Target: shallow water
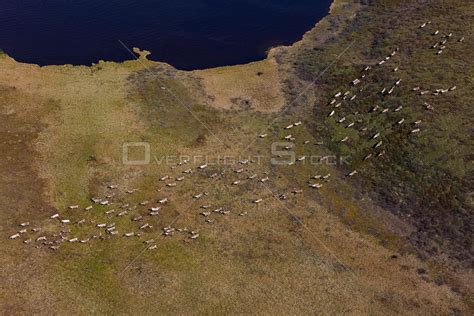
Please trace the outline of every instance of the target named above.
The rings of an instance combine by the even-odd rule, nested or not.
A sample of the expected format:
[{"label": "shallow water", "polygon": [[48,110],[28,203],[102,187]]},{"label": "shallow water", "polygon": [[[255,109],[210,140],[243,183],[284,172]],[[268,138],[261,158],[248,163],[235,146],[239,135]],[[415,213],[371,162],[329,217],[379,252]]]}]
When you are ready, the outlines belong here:
[{"label": "shallow water", "polygon": [[167,62],[180,69],[197,69],[244,63],[264,58],[268,49],[273,46],[290,44],[297,40],[319,20],[327,14],[331,1],[325,0],[147,0],[0,0],[0,48],[18,61],[47,65],[52,64],[82,64],[89,65],[101,59],[106,60],[121,61],[133,58],[119,42],[120,40],[130,47],[137,47],[151,51],[150,59]]}]

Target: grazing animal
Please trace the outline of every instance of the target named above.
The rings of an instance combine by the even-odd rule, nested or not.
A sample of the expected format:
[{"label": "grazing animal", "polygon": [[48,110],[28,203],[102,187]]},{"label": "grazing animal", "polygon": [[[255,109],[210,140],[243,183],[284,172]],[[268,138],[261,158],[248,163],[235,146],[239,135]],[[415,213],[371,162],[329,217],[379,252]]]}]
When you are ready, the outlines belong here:
[{"label": "grazing animal", "polygon": [[346,175],[349,177],[351,177],[355,175],[356,173],[357,175],[357,171],[355,170],[354,170],[348,174]]},{"label": "grazing animal", "polygon": [[10,236],[9,239],[15,239],[20,237],[20,234],[18,233],[15,234]]}]

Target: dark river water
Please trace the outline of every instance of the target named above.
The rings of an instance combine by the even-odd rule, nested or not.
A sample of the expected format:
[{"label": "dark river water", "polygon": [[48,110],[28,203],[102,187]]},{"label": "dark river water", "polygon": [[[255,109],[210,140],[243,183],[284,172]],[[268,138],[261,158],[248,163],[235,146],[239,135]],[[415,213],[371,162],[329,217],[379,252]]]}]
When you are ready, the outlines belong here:
[{"label": "dark river water", "polygon": [[329,11],[330,0],[106,0],[0,0],[0,49],[19,61],[43,65],[58,64],[78,64],[89,65],[100,60],[122,61],[133,58],[119,42],[119,39],[129,47],[137,47],[151,51],[150,59],[167,62],[180,69],[188,70],[244,63],[264,58],[268,49],[273,46],[290,44],[297,40]]}]

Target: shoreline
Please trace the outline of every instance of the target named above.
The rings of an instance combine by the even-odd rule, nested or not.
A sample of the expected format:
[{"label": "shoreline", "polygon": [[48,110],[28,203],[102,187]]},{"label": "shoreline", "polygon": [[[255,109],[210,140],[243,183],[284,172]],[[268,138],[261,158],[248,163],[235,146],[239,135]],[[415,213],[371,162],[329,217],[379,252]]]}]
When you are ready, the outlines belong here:
[{"label": "shoreline", "polygon": [[144,61],[166,66],[174,69],[179,72],[192,73],[198,71],[204,71],[214,69],[218,69],[226,67],[235,67],[248,65],[255,63],[273,59],[274,52],[297,45],[304,40],[307,34],[314,31],[318,26],[320,24],[331,15],[335,13],[340,7],[351,2],[347,0],[333,0],[329,7],[327,14],[315,23],[313,27],[303,33],[300,38],[289,45],[280,45],[273,47],[269,47],[267,50],[266,57],[262,59],[256,59],[256,60],[240,64],[232,64],[206,68],[189,70],[185,70],[179,69],[174,66],[173,65],[163,61],[148,59],[148,57],[152,53],[145,49],[134,47],[132,49],[134,53],[138,55],[135,59],[129,59],[122,61],[110,61],[101,59],[97,62],[87,65],[62,64],[52,65],[44,65],[42,66],[34,63],[22,62],[18,61],[13,57],[7,53],[0,50],[0,59],[3,54],[3,57],[11,60],[18,64],[28,65],[32,67],[41,69],[46,68],[93,68],[102,64],[112,64],[121,65],[132,62],[142,62]]}]

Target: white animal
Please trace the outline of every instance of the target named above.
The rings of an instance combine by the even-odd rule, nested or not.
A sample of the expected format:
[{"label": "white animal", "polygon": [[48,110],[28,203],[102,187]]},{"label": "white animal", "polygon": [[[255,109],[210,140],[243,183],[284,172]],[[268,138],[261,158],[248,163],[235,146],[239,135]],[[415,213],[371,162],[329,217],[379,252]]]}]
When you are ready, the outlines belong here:
[{"label": "white animal", "polygon": [[356,173],[357,175],[357,171],[355,170],[354,170],[348,174],[346,175],[349,177],[351,177],[355,175]]},{"label": "white animal", "polygon": [[9,239],[15,239],[20,237],[20,234],[18,233],[15,234],[10,236]]},{"label": "white animal", "polygon": [[253,201],[253,203],[258,204],[264,201],[262,200],[264,199],[259,198],[259,199]]}]

